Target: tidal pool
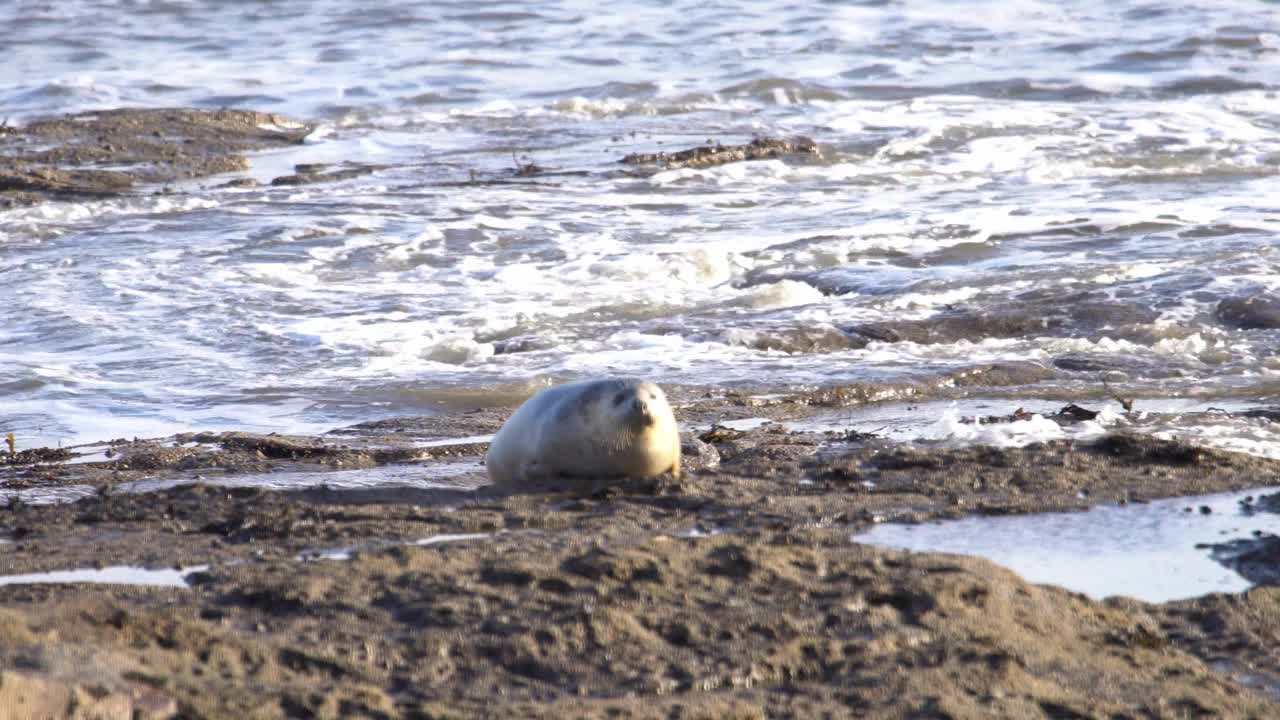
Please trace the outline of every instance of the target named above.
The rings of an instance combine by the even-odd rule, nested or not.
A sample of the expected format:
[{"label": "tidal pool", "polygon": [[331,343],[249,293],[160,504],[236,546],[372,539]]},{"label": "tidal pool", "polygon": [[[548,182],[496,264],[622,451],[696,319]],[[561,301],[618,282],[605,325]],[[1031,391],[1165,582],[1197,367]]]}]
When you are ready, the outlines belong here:
[{"label": "tidal pool", "polygon": [[187,575],[205,570],[209,567],[202,565],[189,567],[180,570],[172,568],[150,569],[132,566],[114,566],[97,569],[81,569],[0,576],[0,585],[95,583],[99,584],[136,585],[178,587],[187,587]]},{"label": "tidal pool", "polygon": [[918,551],[945,552],[981,556],[1012,569],[1031,582],[1053,584],[1099,599],[1119,594],[1154,603],[1183,599],[1215,592],[1241,592],[1254,584],[1212,558],[1208,545],[1252,537],[1257,533],[1280,533],[1280,513],[1242,510],[1241,501],[1269,491],[1265,489],[1168,499],[1136,504],[1103,506],[1080,512],[968,518],[912,525],[887,523],[852,538],[856,542]]}]

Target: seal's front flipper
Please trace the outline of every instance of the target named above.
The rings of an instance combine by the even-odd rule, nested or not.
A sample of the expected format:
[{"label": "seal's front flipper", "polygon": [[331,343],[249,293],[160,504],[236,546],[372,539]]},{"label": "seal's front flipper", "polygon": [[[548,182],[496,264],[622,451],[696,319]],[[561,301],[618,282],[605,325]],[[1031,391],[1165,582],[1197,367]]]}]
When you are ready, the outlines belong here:
[{"label": "seal's front flipper", "polygon": [[521,476],[525,481],[535,481],[547,478],[547,471],[541,462],[533,461],[528,461],[523,466]]}]

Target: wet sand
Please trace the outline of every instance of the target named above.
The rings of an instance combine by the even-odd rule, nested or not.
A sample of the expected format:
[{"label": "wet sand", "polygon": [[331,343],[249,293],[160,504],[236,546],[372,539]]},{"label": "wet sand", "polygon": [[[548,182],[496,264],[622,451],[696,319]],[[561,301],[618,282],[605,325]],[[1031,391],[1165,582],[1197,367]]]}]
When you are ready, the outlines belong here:
[{"label": "wet sand", "polygon": [[[1101,602],[1052,586],[1036,586],[981,558],[866,547],[849,539],[877,522],[1062,510],[1258,486],[1280,475],[1280,462],[1115,431],[1093,444],[1053,442],[1018,449],[911,447],[864,434],[791,432],[772,422],[746,432],[719,427],[686,433],[687,476],[505,495],[483,484],[481,437],[499,427],[508,409],[481,409],[452,416],[390,419],[311,438],[209,432],[98,446],[94,455],[0,467],[0,490],[36,499],[41,489],[83,487],[87,495],[76,502],[40,505],[12,498],[0,512],[0,574],[124,566],[186,569],[189,587],[34,584],[0,586],[0,691],[66,707],[126,708],[137,717],[1189,717],[1267,717],[1275,713],[1280,666],[1273,653],[1280,592],[1270,587],[1161,605],[1116,597]],[[734,415],[804,416],[813,398],[791,397],[760,405],[741,395],[685,387],[674,392],[677,415],[687,428]],[[245,486],[273,476],[310,478],[292,490]],[[430,482],[377,482],[390,476]]]}]

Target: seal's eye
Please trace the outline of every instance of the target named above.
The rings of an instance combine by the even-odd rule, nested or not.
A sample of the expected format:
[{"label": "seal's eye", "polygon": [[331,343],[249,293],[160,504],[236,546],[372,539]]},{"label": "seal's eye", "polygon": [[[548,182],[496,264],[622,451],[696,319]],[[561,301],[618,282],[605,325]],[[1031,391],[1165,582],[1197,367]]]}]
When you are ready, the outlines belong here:
[{"label": "seal's eye", "polygon": [[613,400],[614,405],[621,405],[625,401],[626,397],[625,393],[620,392],[616,394]]}]

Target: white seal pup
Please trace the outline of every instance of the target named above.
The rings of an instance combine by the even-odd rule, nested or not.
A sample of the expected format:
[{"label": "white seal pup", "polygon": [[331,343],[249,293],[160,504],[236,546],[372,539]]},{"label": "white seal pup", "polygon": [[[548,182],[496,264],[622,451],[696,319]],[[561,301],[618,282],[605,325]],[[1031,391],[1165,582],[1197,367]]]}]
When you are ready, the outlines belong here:
[{"label": "white seal pup", "polygon": [[676,421],[662,390],[651,382],[633,379],[602,379],[568,383],[540,391],[519,407],[494,436],[486,456],[487,471],[495,484],[510,486],[564,478],[607,479],[652,477],[668,472],[679,478],[681,447]]}]

